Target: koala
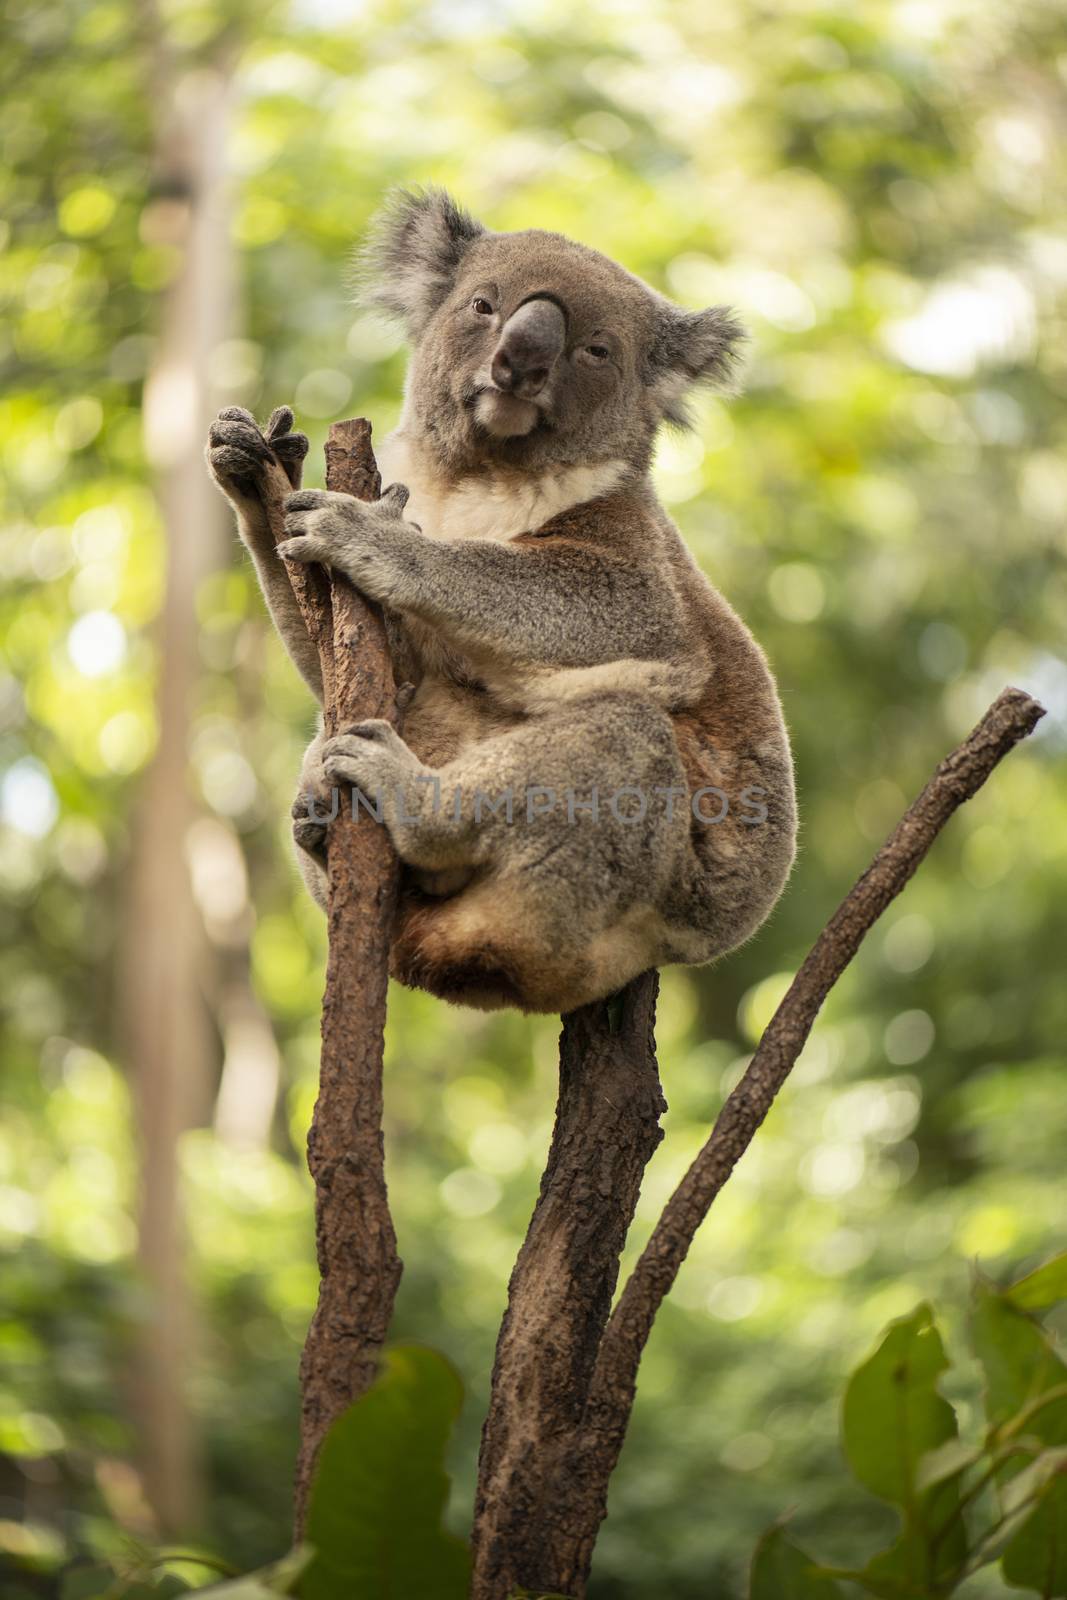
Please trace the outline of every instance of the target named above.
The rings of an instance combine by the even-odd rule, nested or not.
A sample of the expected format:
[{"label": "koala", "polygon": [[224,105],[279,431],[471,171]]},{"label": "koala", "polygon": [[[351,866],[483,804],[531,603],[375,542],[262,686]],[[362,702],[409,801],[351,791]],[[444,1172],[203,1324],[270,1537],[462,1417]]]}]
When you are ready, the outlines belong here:
[{"label": "koala", "polygon": [[[294,832],[301,869],[314,897],[325,905],[325,824],[319,819],[332,787],[348,785],[388,829],[402,867],[390,971],[401,982],[474,1007],[562,1013],[612,993],[644,970],[667,963],[706,963],[739,945],[765,920],[782,891],[794,857],[796,824],[791,752],[774,682],[761,647],[697,567],[650,483],[653,443],[662,424],[684,425],[687,390],[728,381],[743,331],[726,308],[685,311],[598,251],[549,231],[491,232],[441,191],[432,189],[395,195],[362,254],[366,297],[402,321],[412,346],[401,419],[378,452],[385,491],[376,503],[298,486],[306,442],[283,407],[263,434],[247,412],[223,411],[209,434],[208,465],[234,506],[272,615],[298,669],[321,699],[317,661],[290,590],[285,562],[320,562],[340,572],[384,610],[397,681],[412,685],[401,737],[385,721],[368,721],[326,740],[320,732],[305,757]],[[284,542],[274,549],[255,485],[271,451],[284,463],[292,484]]]}]

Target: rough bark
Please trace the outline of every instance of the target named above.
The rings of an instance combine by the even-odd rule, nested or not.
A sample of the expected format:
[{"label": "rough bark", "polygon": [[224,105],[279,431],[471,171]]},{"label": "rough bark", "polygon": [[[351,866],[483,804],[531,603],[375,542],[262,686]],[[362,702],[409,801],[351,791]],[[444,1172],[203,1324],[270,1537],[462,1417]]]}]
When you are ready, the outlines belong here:
[{"label": "rough bark", "polygon": [[[396,896],[397,864],[387,832],[366,816],[354,819],[345,796],[329,832],[329,949],[323,1010],[319,1093],[309,1134],[308,1161],[316,1188],[316,1238],[320,1279],[319,1297],[301,1359],[302,1416],[295,1488],[297,1538],[301,1534],[318,1448],[330,1424],[372,1382],[389,1325],[401,1271],[384,1176],[382,1067],[390,936]],[[339,575],[291,564],[288,571],[304,618],[319,649],[325,695],[324,719],[330,733],[368,717],[385,717],[398,724],[396,692],[381,613]],[[326,448],[328,489],[372,500],[381,492],[368,423],[360,418],[333,425]],[[269,470],[263,495],[276,542],[284,536],[284,503],[290,487],[280,466]]]},{"label": "rough bark", "polygon": [[560,1044],[560,1084],[554,1131],[537,1205],[510,1281],[508,1307],[498,1339],[489,1412],[483,1429],[474,1530],[473,1600],[497,1600],[521,1584],[535,1591],[556,1589],[553,1552],[571,1537],[569,1505],[555,1494],[556,1480],[574,1449],[600,1341],[616,1284],[620,1256],[637,1201],[643,1172],[662,1136],[658,1118],[666,1108],[656,1070],[654,1030],[658,975],[652,971],[633,981],[615,1000],[590,1005],[565,1017]]},{"label": "rough bark", "polygon": [[[549,1164],[528,1239],[512,1282],[483,1444],[482,1485],[476,1511],[474,1600],[504,1600],[516,1586],[581,1598],[585,1594],[592,1554],[636,1392],[637,1367],[656,1315],[708,1210],[761,1124],[797,1059],[826,996],[881,913],[905,886],[953,812],[979,789],[1005,754],[1032,731],[1044,710],[1022,690],[1006,689],[963,743],[945,759],[824,929],[777,1010],[737,1088],[728,1097],[705,1145],[668,1203],[609,1320],[602,1299],[591,1298],[588,1285],[612,1283],[640,1177],[637,1152],[647,1147],[647,1099],[619,1100],[617,1123],[609,1129],[609,1150],[632,1149],[621,1193],[599,1197],[606,1216],[599,1226],[584,1229],[577,1252],[572,1195],[596,1195],[604,1176],[618,1170],[602,1164],[601,1130],[569,1114],[563,1131],[564,1091],[552,1150],[562,1140],[569,1159]],[[594,1077],[602,1051],[610,1061],[610,1011],[596,1006],[583,1044],[586,1077]],[[647,1086],[655,1069],[649,1041],[645,1062],[633,1061],[631,1082]],[[544,1316],[544,1297],[550,1296],[556,1319]],[[584,1093],[595,1106],[596,1084],[587,1082]],[[605,1213],[615,1207],[621,1226],[613,1226]],[[590,1368],[589,1349],[600,1344]]]}]

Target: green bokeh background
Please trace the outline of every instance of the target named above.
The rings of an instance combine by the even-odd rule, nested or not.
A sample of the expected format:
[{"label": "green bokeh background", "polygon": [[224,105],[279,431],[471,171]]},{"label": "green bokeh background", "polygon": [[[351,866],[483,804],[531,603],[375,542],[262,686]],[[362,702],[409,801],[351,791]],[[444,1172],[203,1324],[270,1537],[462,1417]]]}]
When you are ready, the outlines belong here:
[{"label": "green bokeh background", "polygon": [[[752,626],[774,664],[795,746],[803,834],[796,872],[768,927],[715,970],[665,973],[658,1036],[669,1111],[633,1233],[638,1248],[815,934],[931,768],[1007,681],[1038,694],[1051,714],[953,824],[838,986],[785,1092],[702,1233],[653,1334],[597,1560],[594,1600],[735,1597],[761,1528],[792,1507],[802,1542],[843,1563],[860,1559],[890,1520],[845,1479],[836,1430],[841,1386],[884,1322],[928,1296],[942,1309],[964,1419],[977,1401],[963,1318],[972,1263],[1006,1274],[1063,1247],[1067,906],[1063,540],[1067,433],[1067,14],[1032,0],[792,0],[391,3],[303,0],[257,8],[170,0],[158,20],[180,71],[205,70],[226,46],[237,62],[230,143],[237,273],[231,334],[212,356],[218,400],[258,410],[292,399],[312,437],[312,483],[330,419],[365,413],[381,434],[397,417],[405,360],[394,332],[350,303],[344,285],[348,253],[390,183],[443,182],[491,226],[559,228],[605,251],[689,307],[729,301],[752,330],[744,394],[700,403],[695,432],[663,439],[655,478],[702,566]],[[2,85],[0,676],[3,1123],[0,1140],[0,1550],[113,1549],[115,1520],[138,1524],[138,1419],[124,1379],[146,1305],[136,1269],[134,1126],[114,1003],[132,806],[156,740],[154,619],[161,603],[165,537],[142,438],[141,393],[167,285],[178,264],[154,168],[145,7],[13,0],[7,9]],[[316,1290],[310,1189],[301,1153],[314,1092],[325,937],[288,857],[288,810],[314,711],[268,624],[250,566],[228,531],[199,599],[200,659],[188,760],[204,835],[245,865],[250,979],[282,1054],[273,1133],[257,1144],[216,1126],[221,1047],[209,1049],[201,1117],[180,1146],[198,1324],[186,1393],[200,1442],[202,1517],[186,1531],[244,1565],[285,1548],[300,1346]],[[506,1278],[535,1197],[554,1101],[555,1022],[478,1014],[394,990],[387,1049],[387,1166],[405,1269],[395,1333],[442,1348],[466,1380],[452,1520],[462,1530]],[[968,1593],[1006,1594],[990,1576]]]}]

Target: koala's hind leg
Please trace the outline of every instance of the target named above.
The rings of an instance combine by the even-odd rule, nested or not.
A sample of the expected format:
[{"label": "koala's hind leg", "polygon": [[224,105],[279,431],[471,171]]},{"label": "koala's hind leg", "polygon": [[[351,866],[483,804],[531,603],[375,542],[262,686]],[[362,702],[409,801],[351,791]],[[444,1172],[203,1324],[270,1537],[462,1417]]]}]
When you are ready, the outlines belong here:
[{"label": "koala's hind leg", "polygon": [[[423,767],[386,723],[370,723],[326,743],[322,759],[330,782],[355,783],[368,795],[380,794],[383,816],[402,861],[423,868],[466,867],[472,875],[469,887],[414,921],[399,956],[399,975],[441,994],[482,1004],[519,1003],[532,1010],[563,1011],[610,992],[662,957],[662,905],[687,866],[691,848],[686,782],[670,719],[661,709],[633,694],[606,693],[568,704],[486,740],[436,771]],[[499,999],[475,981],[478,971],[502,974]]]},{"label": "koala's hind leg", "polygon": [[328,905],[328,885],[326,843],[328,822],[334,810],[334,797],[331,792],[331,785],[323,767],[322,756],[325,736],[321,729],[306,751],[303,759],[298,793],[292,807],[292,834],[297,864],[309,893],[325,912]]}]

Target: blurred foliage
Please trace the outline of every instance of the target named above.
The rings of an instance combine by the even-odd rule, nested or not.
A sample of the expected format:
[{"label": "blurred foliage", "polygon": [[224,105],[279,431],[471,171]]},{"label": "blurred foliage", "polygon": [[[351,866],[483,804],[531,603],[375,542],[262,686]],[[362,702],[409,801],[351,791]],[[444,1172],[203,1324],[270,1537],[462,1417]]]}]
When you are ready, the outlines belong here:
[{"label": "blurred foliage", "polygon": [[842,1424],[843,1444],[854,1474],[865,1486],[900,1510],[901,1530],[894,1544],[858,1570],[819,1568],[778,1526],[763,1537],[753,1562],[750,1600],[842,1600],[838,1576],[879,1600],[933,1600],[956,1593],[967,1579],[998,1559],[1007,1584],[1051,1598],[1067,1594],[1067,1368],[1029,1308],[1042,1308],[1062,1299],[1067,1257],[1063,1254],[1026,1279],[1003,1290],[979,1279],[973,1295],[972,1338],[984,1377],[986,1429],[978,1444],[960,1438],[955,1412],[938,1391],[949,1363],[929,1305],[891,1323],[874,1354],[852,1375],[845,1395]]},{"label": "blurred foliage", "polygon": [[[1032,1311],[1064,1300],[1066,1253],[1006,1289],[979,1279],[973,1292],[972,1339],[984,1375],[986,1428],[979,1444],[961,1439],[954,1409],[939,1392],[949,1362],[929,1304],[891,1322],[873,1354],[852,1374],[844,1395],[841,1438],[856,1480],[898,1510],[901,1528],[893,1544],[859,1570],[819,1567],[777,1523],[761,1540],[753,1557],[748,1600],[844,1600],[839,1577],[875,1600],[944,1600],[998,1558],[1008,1582],[1052,1600],[1067,1595],[1067,1368]],[[467,1545],[440,1526],[450,1487],[442,1458],[463,1397],[459,1378],[448,1362],[427,1347],[391,1348],[373,1385],[331,1425],[318,1458],[307,1517],[306,1541],[269,1568],[219,1584],[197,1585],[171,1569],[195,1564],[138,1554],[133,1563],[71,1564],[61,1579],[61,1600],[165,1600],[198,1587],[213,1600],[268,1600],[271,1594],[299,1595],[301,1600],[390,1600],[461,1600],[468,1592],[470,1554]],[[565,1596],[519,1591],[508,1600],[566,1600]]]},{"label": "blurred foliage", "polygon": [[[866,0],[847,8],[806,0],[595,0],[580,9],[557,0],[297,0],[260,7],[160,0],[173,49],[192,70],[238,47],[231,150],[240,274],[232,335],[213,355],[219,399],[259,409],[293,399],[319,450],[329,418],[362,412],[383,432],[397,417],[404,363],[394,332],[346,302],[345,259],[390,182],[443,181],[493,227],[557,227],[605,250],[688,306],[729,300],[753,331],[745,394],[702,404],[695,433],[663,440],[656,479],[700,562],[750,623],[774,662],[794,739],[803,823],[801,856],[785,899],[758,938],[715,970],[666,974],[658,1028],[669,1112],[633,1234],[638,1248],[812,937],[931,767],[1009,679],[1039,695],[1053,713],[956,821],[836,990],[786,1091],[700,1236],[652,1339],[597,1561],[594,1600],[739,1595],[756,1533],[789,1504],[826,1561],[853,1568],[892,1527],[892,1512],[844,1482],[836,1426],[837,1383],[886,1321],[924,1299],[959,1306],[970,1260],[1023,1267],[1061,1243],[1067,986],[1051,972],[1067,942],[1063,515],[1067,499],[1067,249],[1064,228],[1067,17],[1041,0]],[[142,444],[140,397],[174,260],[172,197],[156,183],[144,9],[127,0],[9,0],[3,25],[0,640],[3,1128],[0,1132],[0,1549],[42,1566],[71,1545],[108,1557],[124,1537],[149,1534],[126,1366],[145,1303],[136,1272],[132,1116],[114,1005],[132,800],[156,737],[152,624],[161,600],[164,540]],[[313,708],[271,632],[247,561],[220,534],[218,568],[200,595],[200,672],[189,761],[208,842],[241,850],[224,888],[247,917],[254,982],[284,1056],[273,1138],[259,1147],[213,1130],[213,1083],[182,1152],[200,1329],[189,1396],[203,1440],[204,1521],[188,1535],[251,1567],[283,1547],[296,1423],[295,1368],[315,1289],[311,1197],[301,1154],[314,1086],[325,929],[288,862],[288,809]],[[508,1272],[535,1197],[554,1100],[554,1022],[482,1016],[395,991],[387,1058],[387,1162],[405,1270],[395,1334],[444,1348],[469,1390],[453,1450],[453,1527],[467,1525],[478,1431]],[[976,1414],[980,1377],[949,1314],[947,1393],[966,1432]],[[980,1576],[967,1595],[1007,1593]]]}]

